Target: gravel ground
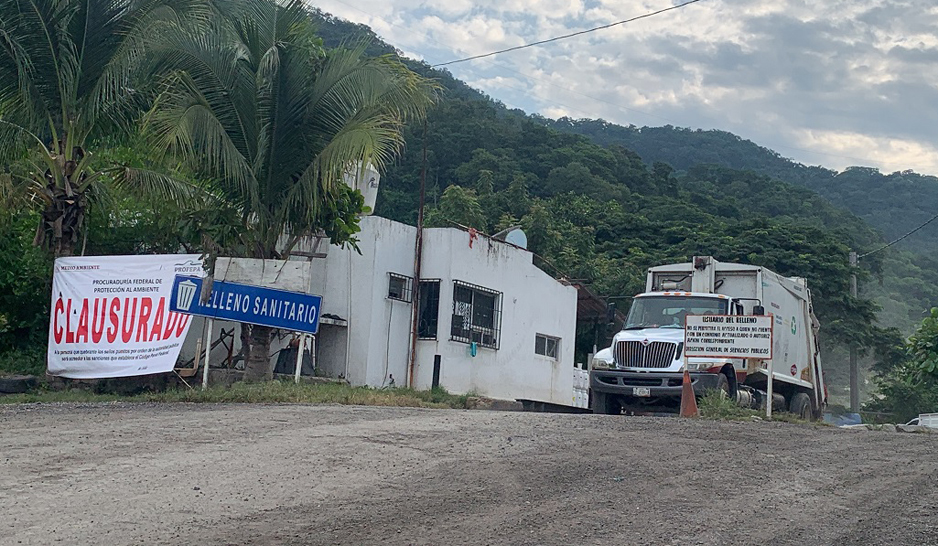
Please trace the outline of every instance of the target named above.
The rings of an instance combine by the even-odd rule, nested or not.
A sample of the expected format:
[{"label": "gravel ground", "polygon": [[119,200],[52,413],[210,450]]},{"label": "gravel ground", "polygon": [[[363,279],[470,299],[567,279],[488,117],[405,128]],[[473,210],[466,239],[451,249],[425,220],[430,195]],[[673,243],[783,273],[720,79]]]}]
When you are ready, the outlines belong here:
[{"label": "gravel ground", "polygon": [[900,434],[769,423],[739,423],[661,418],[326,406],[244,405],[71,404],[0,407],[0,544],[676,544],[938,544],[938,435]]}]

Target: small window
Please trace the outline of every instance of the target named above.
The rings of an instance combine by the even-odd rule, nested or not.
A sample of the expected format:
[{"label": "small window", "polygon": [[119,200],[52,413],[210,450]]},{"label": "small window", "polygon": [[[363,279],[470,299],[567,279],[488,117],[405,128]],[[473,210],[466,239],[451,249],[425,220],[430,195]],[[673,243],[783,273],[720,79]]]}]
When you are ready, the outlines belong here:
[{"label": "small window", "polygon": [[419,281],[418,302],[418,339],[437,339],[440,291],[440,280],[423,280]]},{"label": "small window", "polygon": [[501,305],[502,293],[460,281],[454,281],[454,298],[450,340],[466,343],[474,342],[481,346],[495,349],[499,349],[500,335]]},{"label": "small window", "polygon": [[548,357],[554,359],[558,359],[558,352],[560,339],[553,337],[540,334],[536,334],[535,351],[536,354]]},{"label": "small window", "polygon": [[412,278],[410,277],[393,273],[389,273],[389,285],[387,298],[405,302],[411,302],[413,289]]}]

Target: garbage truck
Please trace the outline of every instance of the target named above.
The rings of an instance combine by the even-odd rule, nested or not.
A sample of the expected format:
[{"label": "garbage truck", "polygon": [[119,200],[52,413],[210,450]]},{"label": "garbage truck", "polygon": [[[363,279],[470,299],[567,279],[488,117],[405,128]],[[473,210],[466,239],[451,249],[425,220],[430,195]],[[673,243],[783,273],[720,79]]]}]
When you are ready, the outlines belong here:
[{"label": "garbage truck", "polygon": [[[657,266],[648,269],[645,292],[635,296],[622,328],[613,338],[611,346],[598,351],[591,360],[589,386],[593,413],[603,413],[672,411],[680,401],[684,369],[688,371],[695,395],[701,396],[708,390],[721,391],[743,407],[764,408],[771,403],[773,411],[789,411],[805,419],[819,419],[827,401],[817,336],[820,325],[814,315],[809,288],[804,278],[782,276],[760,266],[720,262],[709,256],[696,256],[690,262]],[[721,357],[689,357],[684,354],[686,315],[768,315],[772,317],[772,351],[770,360]],[[767,389],[770,372],[773,378],[772,389]]]}]

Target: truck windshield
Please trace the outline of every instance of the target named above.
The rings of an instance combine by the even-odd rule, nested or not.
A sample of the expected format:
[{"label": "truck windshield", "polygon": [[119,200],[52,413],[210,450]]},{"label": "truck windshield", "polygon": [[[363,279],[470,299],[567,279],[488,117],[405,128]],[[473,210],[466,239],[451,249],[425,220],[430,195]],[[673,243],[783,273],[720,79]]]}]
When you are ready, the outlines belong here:
[{"label": "truck windshield", "polygon": [[642,297],[634,299],[623,329],[660,328],[684,328],[686,314],[727,314],[728,300],[712,298],[679,296],[654,296],[652,297]]}]

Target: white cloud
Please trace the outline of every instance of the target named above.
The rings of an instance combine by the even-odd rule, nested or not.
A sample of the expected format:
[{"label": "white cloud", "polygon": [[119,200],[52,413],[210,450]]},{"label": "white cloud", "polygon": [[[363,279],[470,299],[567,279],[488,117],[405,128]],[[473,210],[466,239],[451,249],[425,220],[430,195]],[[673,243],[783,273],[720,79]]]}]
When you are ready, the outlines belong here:
[{"label": "white cloud", "polygon": [[[938,150],[931,144],[938,121],[938,10],[932,0],[708,0],[646,19],[562,41],[447,67],[452,73],[507,104],[549,116],[600,117],[620,124],[685,126],[729,130],[799,161],[839,168],[863,161],[888,171],[911,168],[929,174],[938,174]],[[457,0],[445,3],[396,0],[357,0],[354,6],[339,0],[319,1],[322,10],[372,26],[381,37],[402,50],[420,52],[431,64],[491,51],[613,22],[673,5],[669,0]]]},{"label": "white cloud", "polygon": [[840,156],[840,167],[856,164],[856,159],[866,158],[868,165],[880,167],[884,172],[893,172],[908,169],[910,164],[917,163],[923,165],[922,171],[929,173],[938,173],[938,148],[926,143],[900,139],[876,137],[849,132],[805,130],[801,132],[802,145],[812,149],[823,149]]}]

